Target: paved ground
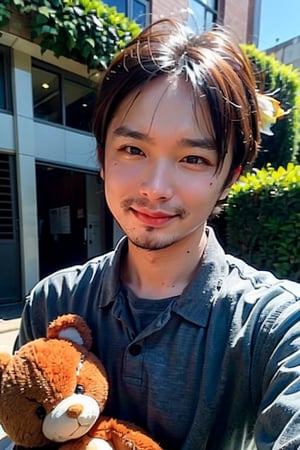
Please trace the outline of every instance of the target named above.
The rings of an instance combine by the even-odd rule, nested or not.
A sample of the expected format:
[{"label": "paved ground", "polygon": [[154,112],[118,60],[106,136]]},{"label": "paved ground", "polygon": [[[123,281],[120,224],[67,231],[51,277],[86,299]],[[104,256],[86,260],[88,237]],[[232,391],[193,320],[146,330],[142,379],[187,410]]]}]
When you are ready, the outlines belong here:
[{"label": "paved ground", "polygon": [[[0,305],[0,352],[12,352],[13,346],[18,330],[20,322],[20,317],[22,309],[22,304],[17,304],[15,305]],[[0,425],[0,440],[5,435]],[[0,450],[5,446],[0,441]]]},{"label": "paved ground", "polygon": [[20,321],[20,317],[22,309],[21,303],[16,305],[8,305],[0,306],[0,352],[11,352],[12,350],[14,341],[19,327]]},{"label": "paved ground", "polygon": [[[11,353],[12,351],[14,342],[17,334],[17,330],[13,329],[13,330],[3,333],[0,331],[0,340],[1,338],[0,345],[0,352],[7,352]],[[2,325],[0,320],[0,329]]]}]

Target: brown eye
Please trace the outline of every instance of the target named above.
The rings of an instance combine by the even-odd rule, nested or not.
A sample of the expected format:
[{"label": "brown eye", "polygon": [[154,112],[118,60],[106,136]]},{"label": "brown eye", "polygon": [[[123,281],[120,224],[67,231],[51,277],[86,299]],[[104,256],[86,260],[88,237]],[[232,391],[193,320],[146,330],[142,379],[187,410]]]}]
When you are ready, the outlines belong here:
[{"label": "brown eye", "polygon": [[206,162],[201,156],[195,155],[190,155],[183,158],[183,162],[190,164],[205,164]]},{"label": "brown eye", "polygon": [[140,149],[139,148],[134,146],[129,145],[127,146],[123,146],[120,150],[124,151],[126,153],[131,156],[143,156],[144,154],[144,152]]},{"label": "brown eye", "polygon": [[37,419],[43,420],[45,418],[46,414],[46,410],[40,403],[39,405],[35,398],[26,397],[26,399],[30,402],[34,402],[32,403],[38,404],[38,405],[35,410],[35,415],[39,418]]}]

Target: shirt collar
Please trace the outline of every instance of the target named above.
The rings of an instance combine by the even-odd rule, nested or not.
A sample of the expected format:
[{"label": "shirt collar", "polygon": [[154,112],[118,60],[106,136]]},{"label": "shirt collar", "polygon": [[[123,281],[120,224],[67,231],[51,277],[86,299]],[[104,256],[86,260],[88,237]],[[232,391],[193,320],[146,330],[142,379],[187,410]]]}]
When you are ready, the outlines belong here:
[{"label": "shirt collar", "polygon": [[205,327],[207,324],[211,307],[216,296],[220,290],[224,279],[228,273],[229,269],[224,251],[218,241],[212,228],[207,227],[208,238],[207,245],[197,271],[193,279],[185,289],[179,299],[173,304],[173,311],[187,320],[199,326]]},{"label": "shirt collar", "polygon": [[115,301],[121,289],[120,271],[121,261],[123,254],[127,252],[128,246],[128,242],[126,237],[122,237],[117,244],[114,250],[108,254],[104,257],[104,261],[105,262],[101,263],[102,259],[100,256],[99,264],[101,272],[101,276],[102,280],[99,282],[103,284],[102,285],[101,293],[99,299],[99,307],[104,307]]},{"label": "shirt collar", "polygon": [[[207,232],[208,236],[207,245],[197,271],[192,281],[185,289],[180,297],[174,303],[171,310],[185,319],[199,326],[205,327],[208,320],[211,306],[216,295],[219,291],[222,285],[224,277],[228,274],[228,266],[224,251],[218,242],[212,228],[207,227]],[[121,288],[120,277],[120,267],[122,255],[127,251],[128,245],[127,237],[123,237],[118,243],[114,251],[107,255],[104,265],[101,265],[103,284],[101,295],[99,301],[101,307],[105,307],[115,300],[119,294]]]}]

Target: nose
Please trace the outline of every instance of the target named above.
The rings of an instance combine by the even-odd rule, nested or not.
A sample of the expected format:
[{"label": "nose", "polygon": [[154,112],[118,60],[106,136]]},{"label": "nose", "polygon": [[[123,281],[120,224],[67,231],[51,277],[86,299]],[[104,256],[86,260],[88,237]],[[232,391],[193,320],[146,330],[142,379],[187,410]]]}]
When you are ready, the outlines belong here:
[{"label": "nose", "polygon": [[151,162],[145,169],[142,174],[141,179],[142,181],[140,187],[140,195],[149,199],[150,200],[157,200],[164,201],[168,200],[172,197],[173,193],[173,187],[175,174],[173,174],[172,167],[171,163],[164,159],[159,160]]},{"label": "nose", "polygon": [[83,410],[83,405],[79,404],[73,404],[75,405],[71,405],[67,410],[66,413],[69,418],[71,418],[75,419],[79,417]]}]

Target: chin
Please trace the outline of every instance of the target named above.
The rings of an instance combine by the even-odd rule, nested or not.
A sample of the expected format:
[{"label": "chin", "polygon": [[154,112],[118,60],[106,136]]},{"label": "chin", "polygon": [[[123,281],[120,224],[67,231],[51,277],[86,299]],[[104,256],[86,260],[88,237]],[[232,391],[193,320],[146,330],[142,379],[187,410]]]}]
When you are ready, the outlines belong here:
[{"label": "chin", "polygon": [[177,240],[174,236],[170,237],[166,237],[161,239],[157,236],[147,237],[132,237],[128,236],[129,241],[135,246],[139,248],[151,251],[159,250],[167,248],[173,245],[174,244],[176,244]]}]

